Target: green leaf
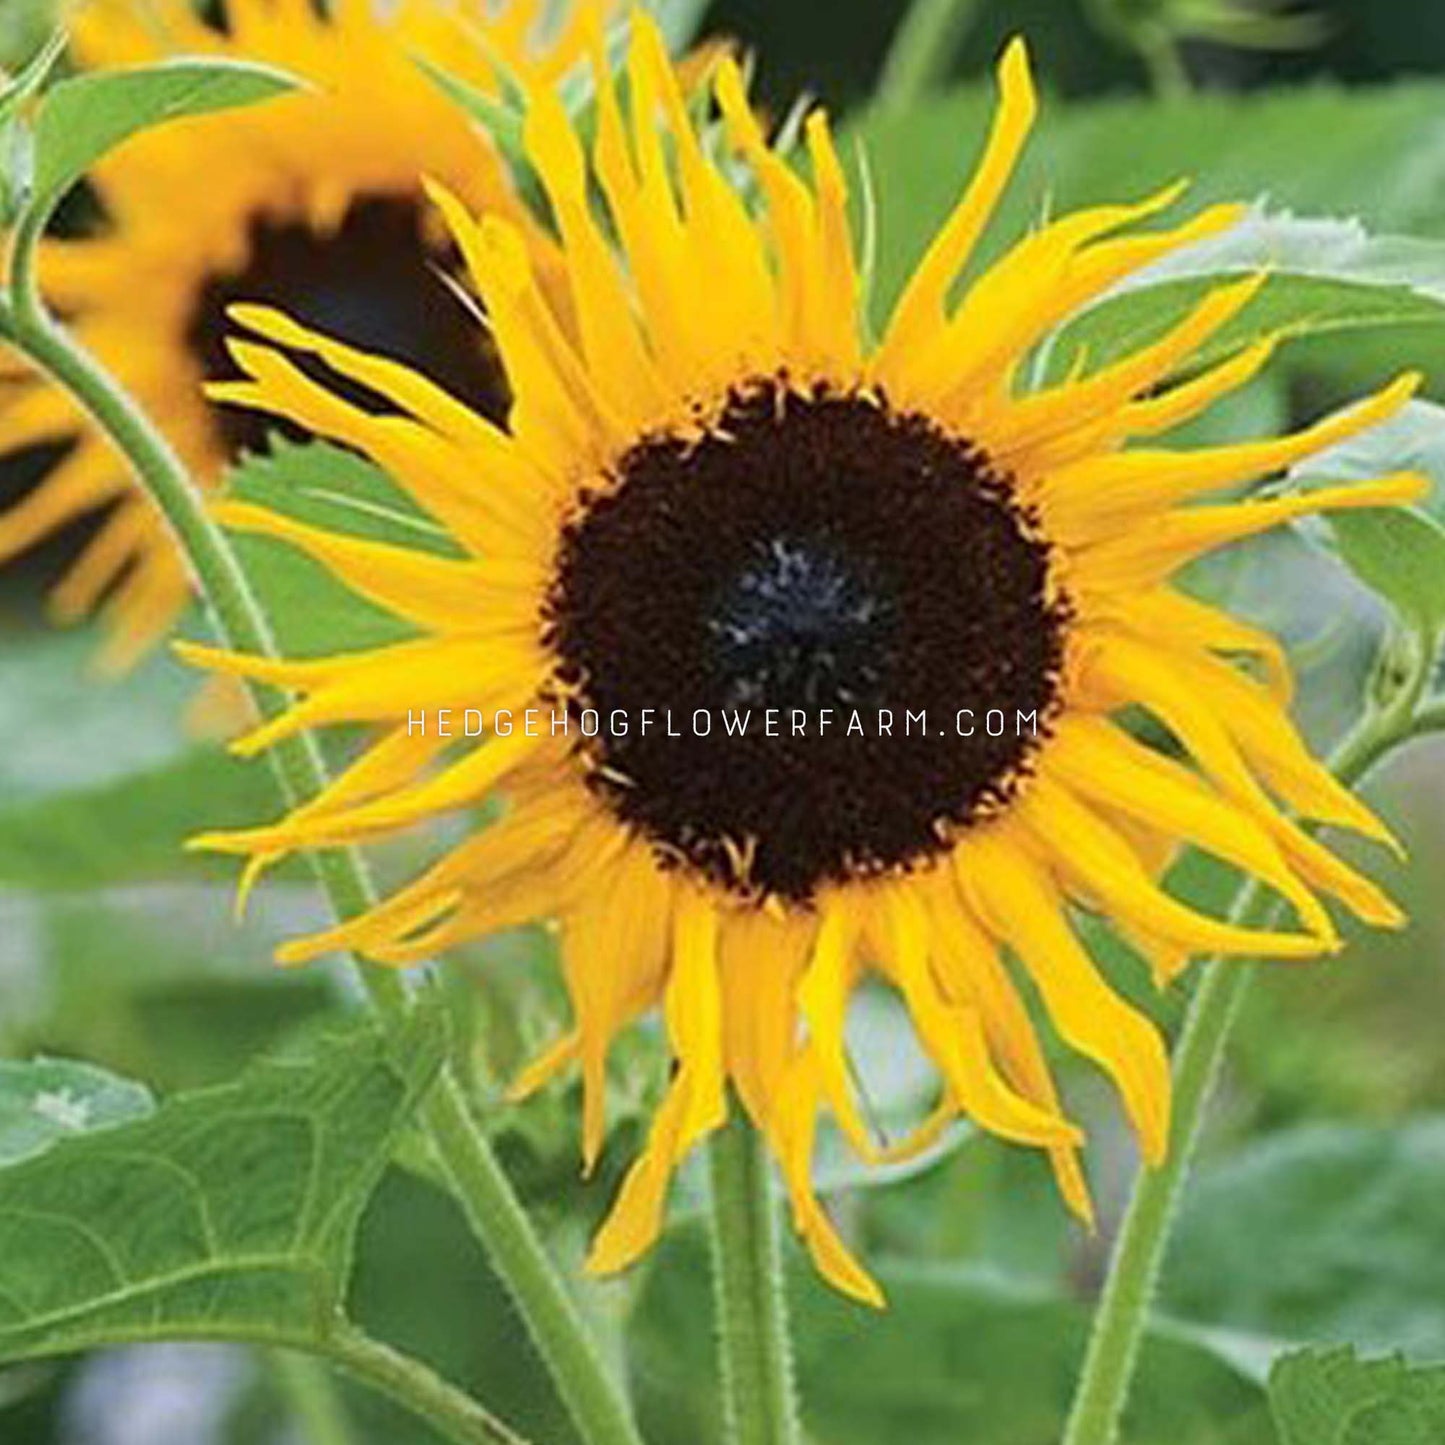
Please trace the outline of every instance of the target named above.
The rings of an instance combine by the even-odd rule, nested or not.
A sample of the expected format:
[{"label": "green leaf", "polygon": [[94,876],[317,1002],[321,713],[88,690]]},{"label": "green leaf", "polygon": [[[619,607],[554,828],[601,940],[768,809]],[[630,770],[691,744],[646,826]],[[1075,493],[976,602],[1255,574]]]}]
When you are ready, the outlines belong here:
[{"label": "green leaf", "polygon": [[1270,1403],[1284,1445],[1437,1445],[1445,1436],[1445,1366],[1412,1368],[1399,1358],[1362,1361],[1351,1348],[1331,1350],[1310,1349],[1277,1361],[1269,1381]]},{"label": "green leaf", "polygon": [[1386,326],[1441,324],[1445,319],[1445,242],[1399,237],[1371,237],[1357,222],[1302,218],[1256,209],[1239,224],[1209,240],[1181,250],[1132,277],[1068,324],[1051,350],[1050,369],[1056,376],[1068,372],[1081,354],[1093,369],[1153,340],[1179,321],[1220,280],[1267,272],[1270,279],[1254,302],[1190,356],[1190,367],[1203,368],[1251,342],[1268,337],[1287,339]]},{"label": "green leaf", "polygon": [[1427,1117],[1398,1128],[1303,1127],[1264,1139],[1197,1177],[1180,1216],[1165,1274],[1162,1305],[1177,1317],[1284,1339],[1338,1342],[1445,1357],[1445,1218],[1438,1205],[1445,1192],[1445,1117]]},{"label": "green leaf", "polygon": [[[1058,214],[1082,205],[1138,199],[1184,176],[1194,178],[1181,213],[1215,201],[1250,201],[1268,195],[1272,206],[1302,214],[1359,216],[1372,232],[1445,235],[1445,148],[1439,144],[1438,127],[1445,86],[1422,81],[1387,87],[1346,89],[1324,84],[1246,94],[1202,94],[1162,107],[1144,97],[1080,103],[1046,98],[1037,130],[980,254],[980,263],[996,255],[1044,214]],[[878,300],[886,305],[897,293],[935,231],[957,200],[982,147],[996,99],[992,86],[970,85],[919,103],[904,114],[871,112],[851,129],[867,150],[877,182],[881,219]]]},{"label": "green leaf", "polygon": [[514,170],[530,170],[524,143],[525,112],[490,94],[424,57],[417,57],[414,62],[423,72],[452,102],[479,122]]},{"label": "green leaf", "polygon": [[[881,1441],[905,1440],[913,1445],[1058,1445],[1087,1335],[1088,1311],[1077,1302],[956,1267],[869,1261],[888,1294],[889,1308],[881,1315],[856,1306],[825,1286],[796,1255],[788,1277],[800,1381],[812,1435],[830,1445],[878,1445]],[[658,1445],[718,1445],[714,1351],[702,1231],[678,1231],[664,1243],[632,1318],[631,1350],[644,1434]],[[1173,1338],[1156,1327],[1146,1341],[1122,1445],[1274,1445],[1262,1387],[1198,1339]]]},{"label": "green leaf", "polygon": [[1445,627],[1445,528],[1426,514],[1400,507],[1333,517],[1329,520],[1342,559],[1363,582],[1391,604],[1402,617],[1429,639],[1438,638]]},{"label": "green leaf", "polygon": [[696,40],[704,19],[711,6],[711,0],[652,0],[648,7],[659,25],[671,53],[680,54]]},{"label": "green leaf", "polygon": [[155,1104],[147,1088],[87,1064],[61,1060],[44,1059],[29,1063],[0,1062],[0,1167],[43,1152],[59,1141],[96,1129],[130,1122],[150,1114]]},{"label": "green leaf", "polygon": [[49,92],[40,110],[36,131],[35,204],[44,215],[97,160],[138,132],[171,120],[231,109],[273,98],[296,88],[297,81],[280,70],[262,64],[216,59],[187,58],[134,68],[94,73],[63,81]]},{"label": "green leaf", "polygon": [[[455,557],[460,553],[445,530],[379,469],[356,454],[323,444],[297,444],[275,438],[269,455],[249,457],[231,476],[227,495],[237,500],[256,503],[314,527]],[[383,645],[415,636],[413,627],[346,588],[326,569],[289,544],[239,531],[232,533],[251,581],[263,601],[284,652],[294,656],[318,655]]]},{"label": "green leaf", "polygon": [[267,1063],[254,1068],[233,1085],[168,1099],[150,1118],[57,1143],[44,1154],[0,1171],[0,1360],[14,1361],[112,1344],[169,1338],[252,1338],[318,1346],[343,1327],[342,1307],[357,1223],[404,1123],[435,1074],[446,1049],[440,1012],[423,1008],[400,1039],[390,1043],[370,1028],[324,1044],[308,1063]]},{"label": "green leaf", "polygon": [[536,216],[545,219],[550,213],[541,179],[528,157],[524,140],[525,111],[505,94],[500,98],[491,95],[443,67],[423,57],[416,57],[415,62],[428,78],[456,105],[479,123],[499,152],[519,193]]},{"label": "green leaf", "polygon": [[1329,516],[1325,525],[1343,562],[1433,648],[1445,631],[1445,527],[1439,519],[1445,515],[1445,408],[1430,402],[1413,401],[1393,418],[1322,453],[1296,469],[1290,479],[1300,484],[1369,478],[1403,470],[1415,470],[1431,478],[1435,488],[1419,509],[1396,508]]}]

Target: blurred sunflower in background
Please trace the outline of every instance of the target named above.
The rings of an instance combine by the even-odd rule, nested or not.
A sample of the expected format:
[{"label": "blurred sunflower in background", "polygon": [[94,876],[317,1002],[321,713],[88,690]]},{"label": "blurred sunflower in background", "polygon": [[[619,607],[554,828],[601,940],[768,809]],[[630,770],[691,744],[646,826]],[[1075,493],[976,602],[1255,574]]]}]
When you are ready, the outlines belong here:
[{"label": "blurred sunflower in background", "polygon": [[[473,208],[507,217],[540,253],[546,246],[488,137],[418,68],[418,56],[493,97],[512,74],[553,85],[580,59],[583,22],[613,9],[612,0],[574,0],[554,8],[529,0],[488,7],[459,0],[338,0],[323,10],[307,0],[227,0],[215,25],[198,18],[188,0],[95,0],[73,11],[73,52],[80,64],[99,68],[153,62],[184,52],[271,63],[302,78],[311,88],[268,106],[152,131],[103,161],[92,178],[104,218],[96,234],[47,243],[40,275],[51,302],[164,431],[195,477],[212,487],[241,452],[263,448],[268,430],[256,420],[208,405],[200,385],[225,370],[224,311],[237,298],[266,299],[340,336],[407,362],[493,420],[503,416],[509,393],[495,350],[458,288],[456,252],[425,204],[418,179],[422,170],[447,181]],[[57,389],[26,378],[9,380],[0,396],[0,452],[52,445],[49,474],[0,517],[0,562],[10,558],[78,518],[100,511],[104,519],[52,595],[52,611],[61,622],[86,617],[109,594],[104,670],[123,671],[169,630],[191,593],[184,565],[156,513],[103,440]]]},{"label": "blurred sunflower in background", "polygon": [[[1172,229],[1141,231],[1179,192],[1044,223],[960,294],[959,278],[1014,168],[1036,112],[1027,59],[1016,41],[1000,63],[1001,102],[976,173],[874,342],[866,341],[846,182],[821,112],[806,121],[807,180],[768,144],[731,60],[716,71],[716,102],[760,200],[755,209],[701,140],[655,25],[638,15],[622,74],[593,42],[598,107],[586,144],[546,86],[530,94],[524,144],[557,220],[574,341],[515,221],[437,192],[486,308],[514,399],[508,427],[399,362],[334,340],[269,307],[240,307],[230,353],[245,378],[212,388],[213,399],[267,412],[371,455],[449,532],[463,553],[456,559],[317,529],[249,503],[221,504],[229,525],[290,541],[417,629],[415,640],[371,651],[280,662],[188,646],[196,663],[295,690],[294,706],[235,745],[248,756],[307,726],[364,722],[382,731],[330,789],[272,826],[196,840],[261,866],[294,850],[360,843],[502,794],[507,810],[366,915],[282,950],[292,964],[340,947],[398,966],[531,919],[557,919],[575,1025],[518,1083],[523,1092],[577,1063],[585,1080],[584,1157],[590,1167],[603,1143],[604,1062],[619,1030],[660,1004],[675,1067],[650,1133],[593,1248],[594,1269],[625,1267],[657,1238],[675,1166],[727,1116],[730,1086],[779,1159],[798,1226],[830,1281],[873,1304],[882,1297],[815,1199],[810,1159],[825,1108],[865,1158],[879,1157],[850,1077],[844,1034],[850,997],[870,977],[897,990],[942,1081],[937,1111],[902,1148],[919,1147],[955,1116],[1048,1152],[1068,1205],[1089,1218],[1079,1130],[1064,1114],[1026,998],[1033,992],[1062,1038],[1113,1078],[1150,1163],[1164,1156],[1171,1112],[1167,1053],[1154,1023],[1115,992],[1075,935],[1069,903],[1104,912],[1148,954],[1161,987],[1199,950],[1306,958],[1338,947],[1326,897],[1379,926],[1400,922],[1392,902],[1294,822],[1293,813],[1389,841],[1385,827],[1310,757],[1287,717],[1290,673],[1276,641],[1173,588],[1171,573],[1213,549],[1319,510],[1388,506],[1420,495],[1419,476],[1199,506],[1209,495],[1271,474],[1393,413],[1415,388],[1412,376],[1294,436],[1203,450],[1125,447],[1193,417],[1261,371],[1268,343],[1190,373],[1189,358],[1257,294],[1258,278],[1219,286],[1167,334],[1122,359],[1029,390],[1025,360],[1068,315],[1144,265],[1235,223],[1240,209],[1216,206]],[[1158,883],[1163,860],[1188,843],[1265,882],[1287,907],[1278,929],[1246,930],[1195,910]],[[480,709],[493,735],[462,749],[411,718],[441,708]],[[300,353],[398,409],[383,419],[315,378]],[[1144,708],[1173,736],[1169,751],[1130,732],[1119,713]],[[1038,722],[990,736],[984,710]],[[927,714],[927,732],[903,733],[904,708]]]}]

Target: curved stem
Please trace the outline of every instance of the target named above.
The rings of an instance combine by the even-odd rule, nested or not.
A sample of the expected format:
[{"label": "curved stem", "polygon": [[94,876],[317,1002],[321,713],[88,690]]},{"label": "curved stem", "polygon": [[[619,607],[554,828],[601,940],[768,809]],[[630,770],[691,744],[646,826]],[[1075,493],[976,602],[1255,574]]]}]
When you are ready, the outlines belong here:
[{"label": "curved stem", "polygon": [[486,1410],[471,1397],[447,1382],[425,1365],[359,1332],[345,1331],[327,1345],[327,1357],[360,1382],[388,1396],[432,1424],[444,1437],[458,1445],[527,1445],[526,1441]]},{"label": "curved stem", "polygon": [[[1256,967],[1242,960],[1215,959],[1207,966],[1192,999],[1174,1059],[1174,1109],[1171,1145],[1164,1165],[1139,1173],[1111,1259],[1108,1276],[1094,1319],[1088,1349],[1062,1445],[1115,1445],[1172,1225],[1198,1143],[1206,1107],[1218,1075],[1229,1034]],[[1331,758],[1331,772],[1348,786],[1357,783],[1388,751],[1421,731],[1416,708],[1427,670],[1423,659],[1389,705],[1369,710]],[[1263,926],[1276,905],[1265,887],[1252,880],[1239,891],[1230,914],[1232,921],[1248,926]]]},{"label": "curved stem", "polygon": [[[420,1109],[423,1123],[457,1193],[472,1228],[513,1297],[586,1445],[640,1445],[640,1438],[619,1384],[608,1374],[572,1300],[467,1105],[464,1091],[449,1066]],[[162,512],[185,550],[224,645],[246,652],[276,656],[273,633],[230,544],[210,516],[174,450],[121,387],[82,346],[52,321],[37,299],[23,236],[13,257],[14,307],[0,314],[0,324],[18,348],[80,402],[130,463],[145,491]],[[353,917],[376,902],[376,893],[362,859],[353,849],[335,849],[312,855],[318,875],[338,920]],[[314,736],[306,731],[276,746],[272,755],[284,794],[291,805],[315,795],[328,783],[327,769]],[[407,986],[397,974],[351,960],[371,1004],[388,1028],[400,1024],[410,1005]],[[286,704],[284,695],[271,687],[254,690],[261,710],[269,717]]]},{"label": "curved stem", "polygon": [[728,1124],[715,1134],[708,1148],[712,1205],[712,1246],[726,1435],[729,1445],[796,1445],[800,1435],[787,1321],[779,1230],[762,1139],[736,1109]]}]

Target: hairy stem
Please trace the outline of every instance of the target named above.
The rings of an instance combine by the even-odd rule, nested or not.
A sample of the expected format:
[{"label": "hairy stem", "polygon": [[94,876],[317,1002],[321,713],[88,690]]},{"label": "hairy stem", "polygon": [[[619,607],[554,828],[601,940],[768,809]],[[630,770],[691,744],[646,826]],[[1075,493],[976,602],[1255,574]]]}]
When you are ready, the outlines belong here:
[{"label": "hairy stem", "polygon": [[708,1148],[712,1205],[712,1246],[725,1422],[729,1445],[796,1445],[800,1437],[787,1320],[777,1213],[770,1191],[768,1169],[762,1138],[735,1109],[732,1120],[715,1135]]},{"label": "hairy stem", "polygon": [[[1233,959],[1215,959],[1207,966],[1192,999],[1174,1059],[1174,1114],[1170,1149],[1163,1166],[1139,1173],[1114,1250],[1062,1445],[1116,1445],[1171,1228],[1196,1151],[1208,1102],[1218,1077],[1230,1031],[1256,968],[1253,964]],[[1354,786],[1393,748],[1422,731],[1417,706],[1428,670],[1423,653],[1391,702],[1368,710],[1331,759],[1331,772],[1345,784]],[[1240,890],[1230,914],[1232,922],[1263,927],[1277,905],[1266,889],[1253,880]]]},{"label": "hairy stem", "polygon": [[[456,1191],[473,1230],[512,1295],[584,1441],[589,1445],[640,1445],[640,1438],[620,1386],[607,1372],[573,1302],[468,1107],[463,1088],[449,1067],[421,1108],[422,1121]],[[52,321],[38,297],[33,274],[33,235],[23,228],[12,257],[11,301],[0,313],[0,332],[83,405],[131,466],[140,484],[165,517],[184,550],[223,644],[246,653],[277,656],[274,635],[228,540],[209,515],[200,494],[173,449],[125,391],[74,338]],[[350,919],[376,902],[375,888],[357,851],[337,848],[313,855],[318,874],[337,919]],[[273,748],[272,757],[288,805],[313,797],[327,785],[328,775],[316,738],[305,731]],[[398,975],[351,960],[371,1004],[388,1028],[398,1027],[410,1008],[409,989]],[[287,701],[275,688],[259,687],[254,692],[263,715],[273,716]]]},{"label": "hairy stem", "polygon": [[346,1331],[328,1346],[328,1357],[358,1381],[386,1395],[431,1424],[445,1437],[457,1445],[527,1445],[526,1441],[470,1397],[438,1376],[427,1366],[359,1332]]}]

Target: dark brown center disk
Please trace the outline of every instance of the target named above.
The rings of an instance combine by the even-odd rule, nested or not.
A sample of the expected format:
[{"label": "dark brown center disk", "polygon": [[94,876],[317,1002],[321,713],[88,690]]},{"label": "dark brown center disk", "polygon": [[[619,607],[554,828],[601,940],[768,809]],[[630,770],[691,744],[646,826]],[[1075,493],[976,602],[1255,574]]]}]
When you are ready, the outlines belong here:
[{"label": "dark brown center disk", "polygon": [[[186,339],[209,379],[235,375],[223,342],[237,331],[225,312],[235,302],[259,302],[276,306],[313,329],[409,365],[494,421],[504,421],[510,400],[505,377],[484,325],[444,277],[457,274],[456,257],[427,234],[422,207],[409,195],[358,196],[335,229],[320,233],[304,223],[259,217],[251,223],[245,268],[235,273],[213,276],[199,294]],[[301,440],[305,434],[254,411],[218,407],[216,422],[229,452],[262,451],[272,430]],[[391,409],[382,397],[333,373],[311,356],[296,356],[297,364],[338,394],[376,414]]]},{"label": "dark brown center disk", "polygon": [[1048,548],[984,454],[917,415],[899,414],[871,396],[798,392],[771,380],[737,392],[700,441],[664,435],[644,440],[621,460],[611,486],[589,500],[562,540],[546,628],[590,782],[617,815],[672,860],[747,898],[768,895],[803,904],[826,882],[906,870],[1009,797],[1047,731],[1055,706],[1068,606],[1048,590]]}]

